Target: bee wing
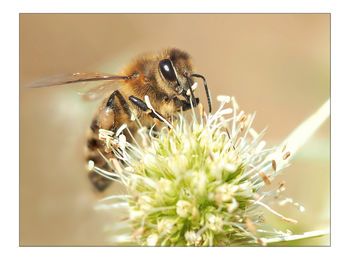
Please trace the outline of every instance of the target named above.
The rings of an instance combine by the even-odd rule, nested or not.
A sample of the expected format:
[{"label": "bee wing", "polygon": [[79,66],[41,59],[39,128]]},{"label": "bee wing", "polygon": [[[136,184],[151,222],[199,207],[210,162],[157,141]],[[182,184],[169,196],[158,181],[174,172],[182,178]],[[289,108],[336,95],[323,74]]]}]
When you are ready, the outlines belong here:
[{"label": "bee wing", "polygon": [[49,87],[69,84],[103,81],[101,84],[96,85],[92,88],[88,88],[85,84],[78,84],[73,87],[82,95],[84,100],[90,100],[90,101],[98,99],[102,95],[118,84],[126,80],[131,78],[131,76],[121,76],[112,74],[102,73],[94,73],[96,72],[88,73],[69,73],[59,74],[44,78],[34,82],[28,84],[23,87],[28,88],[34,88]]},{"label": "bee wing", "polygon": [[[116,90],[120,87],[122,82],[114,80],[113,81],[101,82],[88,89],[86,86],[82,86],[81,90],[77,90],[79,95],[81,95],[84,101],[93,101],[98,99],[103,96],[108,92],[112,90]],[[81,85],[83,84],[79,84],[77,85]]]},{"label": "bee wing", "polygon": [[48,87],[60,85],[76,83],[93,81],[108,80],[125,80],[130,78],[130,76],[120,76],[112,74],[102,73],[94,73],[96,72],[88,73],[83,73],[77,72],[79,73],[67,73],[54,75],[49,77],[45,78],[39,80],[26,85],[24,86],[27,88],[33,88]]}]

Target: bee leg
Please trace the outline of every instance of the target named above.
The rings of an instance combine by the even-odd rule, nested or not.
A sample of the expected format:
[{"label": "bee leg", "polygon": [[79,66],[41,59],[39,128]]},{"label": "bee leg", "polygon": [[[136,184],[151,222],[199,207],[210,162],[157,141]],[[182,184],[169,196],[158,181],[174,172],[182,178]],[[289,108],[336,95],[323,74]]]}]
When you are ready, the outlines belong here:
[{"label": "bee leg", "polygon": [[[88,140],[87,147],[90,151],[86,159],[93,161],[95,166],[101,169],[109,171],[113,170],[106,161],[101,155],[101,152],[105,158],[110,158],[114,155],[105,151],[105,143],[98,138],[99,129],[106,129],[111,131],[115,131],[116,124],[115,119],[115,114],[118,108],[118,104],[116,104],[116,99],[119,99],[120,105],[123,109],[127,109],[127,102],[123,103],[120,97],[121,96],[120,92],[116,89],[109,97],[104,108],[100,112],[97,118],[93,120],[90,128],[94,134]],[[104,177],[96,172],[91,170],[88,174],[89,179],[93,186],[96,192],[103,192],[113,181]]]},{"label": "bee leg", "polygon": [[175,97],[173,97],[173,100],[175,104],[176,108],[182,108],[182,111],[186,111],[192,108],[192,107],[196,107],[199,103],[200,102],[199,98],[195,98],[195,100],[196,101],[192,102],[192,105],[191,107],[191,103],[185,100],[180,100],[179,98]]},{"label": "bee leg", "polygon": [[[99,192],[103,192],[113,181],[104,177],[96,172],[92,169],[90,169],[88,173],[88,177],[95,191]],[[108,171],[112,171],[108,164],[97,150],[100,148],[98,147],[102,148],[99,143],[99,147],[96,146],[95,150],[91,150],[87,152],[87,156],[86,157],[87,161],[93,161],[95,166],[101,169],[107,170]],[[104,156],[108,156],[106,153]]]},{"label": "bee leg", "polygon": [[195,102],[192,102],[192,106],[190,102],[184,101],[183,100],[182,109],[184,111],[186,111],[197,106],[198,105],[200,100],[198,99],[200,98],[195,98]]},{"label": "bee leg", "polygon": [[152,111],[153,110],[149,109],[146,103],[140,99],[134,96],[130,96],[129,99],[133,104],[142,110],[142,111],[151,113]]},{"label": "bee leg", "polygon": [[146,103],[140,99],[134,96],[130,96],[129,99],[132,103],[143,111],[147,114],[153,118],[155,118],[162,122],[166,123],[169,127],[169,128],[173,128],[169,126],[171,126],[164,117],[159,112],[155,111],[148,107]]},{"label": "bee leg", "polygon": [[93,185],[95,189],[99,192],[103,192],[112,182],[112,181],[102,176],[95,172],[89,172],[89,176],[88,176],[90,181]]}]

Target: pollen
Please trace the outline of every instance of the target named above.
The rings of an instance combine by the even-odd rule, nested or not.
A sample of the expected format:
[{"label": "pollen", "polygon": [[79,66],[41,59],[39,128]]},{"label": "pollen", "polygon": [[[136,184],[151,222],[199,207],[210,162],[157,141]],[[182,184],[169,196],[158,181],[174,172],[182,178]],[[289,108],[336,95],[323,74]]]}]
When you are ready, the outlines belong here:
[{"label": "pollen", "polygon": [[287,146],[286,144],[285,144],[282,149],[281,152],[283,153],[285,150]]},{"label": "pollen", "polygon": [[263,180],[266,185],[270,185],[271,183],[267,176],[262,172],[259,173],[259,174]]},{"label": "pollen", "polygon": [[272,160],[272,167],[275,172],[277,168],[276,164],[276,161],[274,160]]},{"label": "pollen", "polygon": [[288,152],[283,155],[283,160],[285,160],[290,156],[290,152]]},{"label": "pollen", "polygon": [[89,171],[92,171],[94,168],[94,161],[90,160],[88,162],[88,166],[87,167]]}]

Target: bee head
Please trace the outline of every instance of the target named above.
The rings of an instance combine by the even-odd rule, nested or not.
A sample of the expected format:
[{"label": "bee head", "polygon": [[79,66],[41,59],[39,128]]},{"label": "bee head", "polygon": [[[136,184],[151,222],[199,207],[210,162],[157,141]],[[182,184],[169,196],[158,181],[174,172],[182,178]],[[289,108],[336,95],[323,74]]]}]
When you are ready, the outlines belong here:
[{"label": "bee head", "polygon": [[[211,112],[211,102],[205,78],[198,74],[193,74],[193,66],[192,61],[190,57],[187,53],[177,49],[168,49],[159,61],[158,67],[159,73],[164,83],[178,94],[184,96],[189,102],[192,97],[192,102],[197,99],[193,95],[192,87],[194,83],[193,77],[199,77],[203,79],[206,92],[208,100],[209,108],[209,112]],[[190,89],[190,96],[188,95],[189,91]]]},{"label": "bee head", "polygon": [[166,85],[174,90],[177,94],[181,94],[186,93],[187,90],[193,85],[194,81],[189,77],[192,73],[193,67],[190,57],[187,53],[177,49],[170,49],[165,52],[165,54],[160,60],[158,65],[158,69],[162,79]]}]

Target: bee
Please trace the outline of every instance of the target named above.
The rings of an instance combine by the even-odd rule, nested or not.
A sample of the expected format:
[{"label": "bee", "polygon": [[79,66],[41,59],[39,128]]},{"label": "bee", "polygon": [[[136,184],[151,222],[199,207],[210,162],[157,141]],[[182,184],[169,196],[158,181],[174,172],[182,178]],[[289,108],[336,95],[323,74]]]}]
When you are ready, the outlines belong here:
[{"label": "bee", "polygon": [[[188,53],[175,48],[171,48],[154,55],[144,55],[137,58],[123,70],[120,75],[101,73],[72,73],[55,75],[32,83],[26,86],[31,88],[53,86],[94,81],[102,81],[98,85],[84,93],[85,99],[94,100],[105,95],[96,111],[91,123],[87,140],[87,161],[92,160],[97,167],[106,170],[111,170],[106,160],[113,158],[113,153],[106,150],[104,142],[99,139],[99,129],[106,129],[114,132],[125,123],[130,131],[123,131],[127,141],[132,143],[132,137],[139,128],[136,118],[144,126],[150,128],[156,123],[165,122],[172,116],[181,111],[185,111],[197,106],[200,102],[199,98],[194,96],[194,78],[202,78],[208,99],[209,113],[211,112],[211,100],[206,80],[202,75],[194,73],[193,61]],[[110,185],[112,181],[90,170],[89,177],[96,191],[102,192]],[[153,109],[149,107],[145,101],[147,95]]]}]

